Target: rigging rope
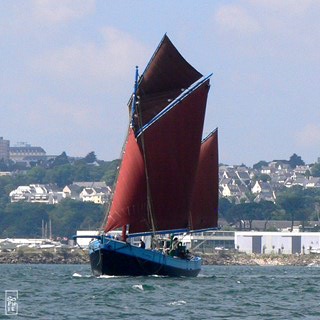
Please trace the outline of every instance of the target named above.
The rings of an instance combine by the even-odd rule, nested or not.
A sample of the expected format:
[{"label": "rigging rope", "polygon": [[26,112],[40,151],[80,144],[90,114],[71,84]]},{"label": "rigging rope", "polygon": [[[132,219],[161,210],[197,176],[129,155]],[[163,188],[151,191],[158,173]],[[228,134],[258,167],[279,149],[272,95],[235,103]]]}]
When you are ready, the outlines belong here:
[{"label": "rigging rope", "polygon": [[[144,133],[141,133],[140,138],[141,142],[141,146],[143,154],[145,174],[146,176],[147,196],[147,211],[150,219],[153,235],[155,235],[155,224],[153,212],[153,208],[151,195],[149,179],[148,171],[147,166],[147,159],[145,150]],[[139,129],[141,128],[143,124],[142,117],[141,106],[139,109],[139,104],[138,100],[136,103],[136,107],[138,118],[138,123]],[[139,98],[138,96],[137,99]]]},{"label": "rigging rope", "polygon": [[129,131],[130,130],[128,130],[121,152],[120,159],[120,163],[117,170],[116,175],[112,189],[112,195],[110,198],[105,211],[106,213],[101,225],[99,229],[99,233],[102,234],[107,223],[107,221],[111,207],[114,195],[114,192],[117,184],[120,171],[125,151],[126,146],[128,141]]}]

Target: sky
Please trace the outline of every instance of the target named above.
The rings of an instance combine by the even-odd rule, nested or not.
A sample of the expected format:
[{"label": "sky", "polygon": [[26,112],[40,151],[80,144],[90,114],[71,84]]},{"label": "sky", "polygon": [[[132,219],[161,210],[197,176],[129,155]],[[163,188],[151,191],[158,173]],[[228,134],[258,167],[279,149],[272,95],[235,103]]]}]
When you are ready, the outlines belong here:
[{"label": "sky", "polygon": [[296,152],[308,164],[316,162],[320,154],[320,0],[240,0],[236,1],[176,0],[12,0],[0,2],[0,135],[13,146],[18,142],[27,142],[34,146],[42,146],[49,155],[60,154],[64,151],[70,156],[85,156],[93,150],[99,160],[111,160],[119,158],[128,123],[127,103],[133,90],[135,68],[138,64],[141,74],[165,32],[183,56],[200,72],[205,75],[213,73],[208,100],[204,136],[215,128],[219,127],[219,159],[221,163],[232,165],[243,163],[250,166],[262,160],[287,159]]}]

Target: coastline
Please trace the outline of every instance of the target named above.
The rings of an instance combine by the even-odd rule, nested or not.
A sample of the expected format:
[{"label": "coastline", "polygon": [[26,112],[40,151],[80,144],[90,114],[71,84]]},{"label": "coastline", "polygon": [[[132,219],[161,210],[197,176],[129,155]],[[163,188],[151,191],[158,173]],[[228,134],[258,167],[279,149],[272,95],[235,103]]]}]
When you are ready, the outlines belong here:
[{"label": "coastline", "polygon": [[263,266],[305,266],[320,265],[320,254],[251,254],[235,252],[225,251],[221,251],[221,252],[209,254],[201,254],[203,261],[203,265],[232,265]]},{"label": "coastline", "polygon": [[83,250],[79,248],[62,248],[42,249],[38,249],[20,248],[16,251],[4,252],[0,252],[0,264],[84,264],[89,263],[89,257],[88,252]]},{"label": "coastline", "polygon": [[[217,265],[226,266],[230,265],[257,266],[305,266],[320,265],[320,254],[299,254],[249,254],[231,251],[219,251],[210,254],[196,253],[194,254],[203,258],[203,265]],[[0,252],[0,264],[89,264],[89,257],[88,252],[78,248],[63,248],[41,249],[19,248],[18,250],[7,252]]]}]

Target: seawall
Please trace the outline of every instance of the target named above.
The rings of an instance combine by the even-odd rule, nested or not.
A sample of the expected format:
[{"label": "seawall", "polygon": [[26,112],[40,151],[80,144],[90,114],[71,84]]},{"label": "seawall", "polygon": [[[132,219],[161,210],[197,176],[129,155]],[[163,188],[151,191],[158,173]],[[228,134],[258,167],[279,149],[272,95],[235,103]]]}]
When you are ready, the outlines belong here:
[{"label": "seawall", "polygon": [[218,253],[206,254],[201,254],[202,259],[204,265],[237,265],[276,266],[297,266],[320,265],[320,255],[318,254],[299,255],[293,254],[250,254],[234,252],[223,251]]},{"label": "seawall", "polygon": [[[262,255],[254,254],[250,254],[228,251],[221,251],[209,254],[197,253],[194,254],[202,257],[204,265],[236,265],[277,266],[297,266],[320,265],[320,254],[295,255],[275,254]],[[7,252],[0,252],[0,264],[66,264],[89,264],[89,257],[88,252],[78,248],[59,248],[41,249],[19,248],[19,250]]]},{"label": "seawall", "polygon": [[89,263],[89,259],[88,252],[84,251],[80,249],[64,249],[57,248],[59,249],[19,249],[15,251],[5,252],[0,252],[0,264],[15,264],[19,263],[24,264],[84,264]]}]

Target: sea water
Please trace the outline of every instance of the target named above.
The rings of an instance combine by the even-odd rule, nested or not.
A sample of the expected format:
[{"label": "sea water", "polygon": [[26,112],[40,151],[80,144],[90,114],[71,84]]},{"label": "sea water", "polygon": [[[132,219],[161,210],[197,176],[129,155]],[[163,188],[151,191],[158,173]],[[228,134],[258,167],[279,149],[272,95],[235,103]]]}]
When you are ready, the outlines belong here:
[{"label": "sea water", "polygon": [[[145,277],[118,277],[104,276],[97,278],[92,276],[89,265],[20,265],[0,265],[0,319],[92,319],[224,319],[320,319],[320,268],[316,266],[304,267],[278,267],[214,266],[204,266],[199,276],[195,278],[176,278],[149,276]],[[16,315],[6,315],[6,290],[18,290]]]}]

